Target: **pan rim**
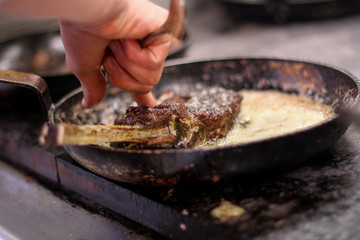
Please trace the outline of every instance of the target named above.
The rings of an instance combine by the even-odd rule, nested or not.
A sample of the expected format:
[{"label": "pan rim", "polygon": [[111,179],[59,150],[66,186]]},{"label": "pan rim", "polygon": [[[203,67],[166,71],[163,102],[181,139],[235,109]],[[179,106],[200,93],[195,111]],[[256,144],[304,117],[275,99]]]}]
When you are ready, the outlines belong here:
[{"label": "pan rim", "polygon": [[[298,130],[271,137],[238,144],[205,148],[185,149],[126,149],[97,145],[88,145],[84,146],[105,151],[118,152],[124,154],[136,154],[140,155],[161,154],[172,154],[187,153],[191,154],[202,153],[209,153],[217,151],[240,149],[250,145],[265,144],[269,142],[273,142],[275,140],[280,140],[292,137],[292,136],[307,132],[340,119],[340,114],[335,114],[335,115],[316,124],[311,125]],[[185,58],[168,60],[165,64],[165,68],[167,68],[194,63],[202,63],[218,61],[258,60],[298,62],[329,68],[345,75],[352,79],[357,86],[357,96],[354,100],[354,105],[359,105],[359,94],[360,84],[359,79],[348,71],[339,67],[330,64],[298,58],[266,57],[242,56],[240,57],[214,58],[205,58],[189,57]],[[54,111],[71,97],[78,93],[82,92],[81,88],[77,88],[67,94],[56,103],[54,105],[49,112],[49,122],[54,124]]]}]

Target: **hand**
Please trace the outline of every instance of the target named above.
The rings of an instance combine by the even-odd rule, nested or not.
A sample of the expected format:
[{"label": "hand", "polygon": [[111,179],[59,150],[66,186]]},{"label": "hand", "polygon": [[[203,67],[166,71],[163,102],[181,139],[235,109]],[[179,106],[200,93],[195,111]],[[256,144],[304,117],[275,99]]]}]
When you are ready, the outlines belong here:
[{"label": "hand", "polygon": [[145,104],[153,108],[157,103],[151,93],[152,88],[160,79],[166,57],[170,48],[171,36],[165,35],[157,41],[146,48],[141,48],[137,40],[143,38],[158,28],[166,21],[167,15],[166,10],[146,0],[117,0],[123,4],[120,11],[118,9],[116,13],[106,13],[111,17],[99,22],[76,23],[69,21],[60,21],[61,33],[66,52],[67,60],[69,66],[72,71],[79,79],[83,89],[84,97],[82,102],[84,107],[92,107],[102,100],[106,91],[106,81],[100,70],[101,66],[103,65],[107,73],[109,81],[114,86],[130,92],[137,103],[141,105]]}]

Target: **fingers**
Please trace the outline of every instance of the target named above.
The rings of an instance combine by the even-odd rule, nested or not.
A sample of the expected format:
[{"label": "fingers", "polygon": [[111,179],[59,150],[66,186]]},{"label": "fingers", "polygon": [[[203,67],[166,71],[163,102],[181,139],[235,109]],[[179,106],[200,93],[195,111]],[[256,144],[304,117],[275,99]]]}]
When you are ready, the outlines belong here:
[{"label": "fingers", "polygon": [[141,83],[131,75],[122,67],[121,67],[112,55],[108,55],[104,58],[103,63],[103,65],[105,70],[107,74],[108,79],[111,84],[116,87],[126,91],[140,93],[144,94],[150,92],[152,88],[152,85],[145,85]]},{"label": "fingers", "polygon": [[139,41],[132,40],[128,40],[112,41],[110,45],[110,49],[111,49],[116,53],[118,49],[121,49],[128,60],[132,63],[149,69],[156,69],[160,67],[163,62],[166,58],[171,44],[172,36],[168,34],[159,37],[149,46],[142,48]]},{"label": "fingers", "polygon": [[138,41],[132,40],[123,40],[119,41],[112,41],[109,46],[117,62],[130,74],[141,83],[147,85],[156,85],[160,79],[165,59],[168,53],[170,45],[170,41],[165,43],[147,48],[141,48]]},{"label": "fingers", "polygon": [[83,31],[79,29],[78,25],[62,21],[60,21],[60,26],[62,39],[66,52],[66,59],[69,67],[79,80],[83,90],[84,97],[82,103],[84,107],[89,108],[94,106],[102,100],[106,91],[106,80],[100,70],[101,63],[107,46],[110,42],[110,40],[105,40],[96,36]]},{"label": "fingers", "polygon": [[[131,92],[134,99],[141,105],[156,106],[157,102],[150,92],[153,86],[159,82],[163,70],[164,62],[169,50],[171,37],[170,35],[164,35],[151,45],[146,48],[141,48],[137,40],[118,40],[110,41],[88,31],[84,31],[78,25],[60,21],[61,33],[66,53],[67,62],[70,68],[80,81],[83,89],[84,97],[82,102],[83,106],[89,108],[94,106],[102,100],[106,91],[106,81],[100,70],[100,66],[103,65],[108,75],[109,82],[116,87]],[[114,55],[104,56],[108,46]]]},{"label": "fingers", "polygon": [[[87,74],[87,76],[83,75],[83,76],[79,78],[80,80],[84,96],[82,100],[82,106],[86,108],[90,108],[94,106],[100,102],[104,97],[106,92],[106,80],[102,73],[100,71],[96,73]],[[85,81],[81,80],[85,78]]]},{"label": "fingers", "polygon": [[170,46],[171,35],[162,37],[162,42],[157,40],[157,45],[153,45],[146,48],[141,48],[139,42],[134,40],[122,40],[112,41],[109,46],[112,52],[112,54],[105,56],[103,60],[103,65],[107,73],[109,82],[114,86],[130,92],[135,101],[140,105],[146,105],[153,107],[157,105],[157,101],[150,92],[153,86],[159,82],[163,68],[165,59],[167,56]]},{"label": "fingers", "polygon": [[139,82],[120,66],[112,55],[108,55],[104,58],[103,65],[108,77],[109,82],[114,86],[129,92],[138,105],[146,105],[150,107],[153,107],[157,105],[157,101],[151,93],[152,85],[145,85]]},{"label": "fingers", "polygon": [[156,107],[154,106],[158,105],[157,101],[151,92],[144,94],[135,93],[131,93],[132,98],[136,101],[138,105],[146,105],[150,107]]}]

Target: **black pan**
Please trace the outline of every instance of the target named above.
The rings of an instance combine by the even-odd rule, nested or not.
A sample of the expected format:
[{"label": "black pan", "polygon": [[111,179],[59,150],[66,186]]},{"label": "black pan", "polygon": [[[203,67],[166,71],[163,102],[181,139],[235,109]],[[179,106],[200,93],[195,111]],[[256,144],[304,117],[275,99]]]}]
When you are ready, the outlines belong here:
[{"label": "black pan", "polygon": [[[128,183],[157,185],[174,184],[182,180],[216,180],[233,176],[246,176],[264,172],[283,171],[303,164],[309,157],[330,147],[341,137],[351,122],[344,115],[336,115],[335,117],[306,129],[282,136],[249,143],[203,150],[197,149],[128,150],[101,146],[65,146],[66,151],[79,163],[86,168],[100,175],[114,180]],[[155,95],[173,84],[201,83],[211,85],[217,85],[236,90],[245,89],[277,89],[282,91],[303,94],[337,108],[346,108],[353,107],[358,102],[358,90],[357,79],[344,71],[325,65],[296,60],[252,58],[248,59],[233,59],[192,62],[175,61],[168,62],[159,85],[154,90]],[[50,125],[60,121],[73,122],[70,117],[73,113],[73,105],[79,105],[82,98],[81,90],[75,90],[66,96],[56,104],[51,105],[48,118]],[[41,97],[45,109],[49,108],[49,100],[40,78],[32,74],[30,87],[37,85],[35,89]],[[15,82],[24,81],[29,75],[10,74],[2,72],[1,80],[8,82]],[[128,102],[129,96],[123,92],[119,92],[113,95],[114,89],[109,86],[109,92],[106,97],[105,102],[115,97],[119,102]],[[99,115],[100,111],[95,109],[87,113],[88,117]],[[77,123],[84,123],[90,119],[77,119]]]}]

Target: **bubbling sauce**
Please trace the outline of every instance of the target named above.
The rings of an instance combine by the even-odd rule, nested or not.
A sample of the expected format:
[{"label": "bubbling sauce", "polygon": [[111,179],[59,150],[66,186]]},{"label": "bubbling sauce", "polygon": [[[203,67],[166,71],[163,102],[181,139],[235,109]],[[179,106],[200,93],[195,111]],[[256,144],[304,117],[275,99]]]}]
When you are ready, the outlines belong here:
[{"label": "bubbling sauce", "polygon": [[330,118],[334,115],[333,109],[329,106],[323,104],[312,100],[307,97],[294,94],[285,93],[274,90],[261,91],[257,90],[243,90],[239,92],[244,96],[241,106],[241,111],[235,122],[234,126],[228,133],[226,137],[212,142],[207,142],[199,148],[222,146],[245,143],[278,136],[297,131],[319,123]]}]

